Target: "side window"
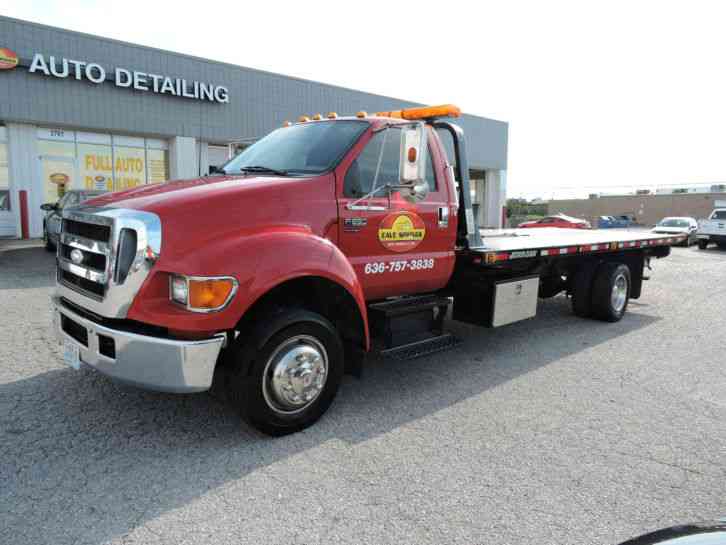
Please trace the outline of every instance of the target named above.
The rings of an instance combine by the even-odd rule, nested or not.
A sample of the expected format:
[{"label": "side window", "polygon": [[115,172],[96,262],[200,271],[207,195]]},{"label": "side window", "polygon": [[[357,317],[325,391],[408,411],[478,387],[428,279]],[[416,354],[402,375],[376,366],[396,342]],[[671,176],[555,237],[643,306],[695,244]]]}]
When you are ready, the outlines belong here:
[{"label": "side window", "polygon": [[[375,134],[360,154],[351,164],[346,174],[344,182],[344,197],[361,197],[371,192],[376,187],[381,187],[387,185],[397,185],[399,181],[400,144],[401,140],[399,129],[386,129]],[[437,186],[430,148],[429,147],[425,174],[430,190],[435,191]]]}]

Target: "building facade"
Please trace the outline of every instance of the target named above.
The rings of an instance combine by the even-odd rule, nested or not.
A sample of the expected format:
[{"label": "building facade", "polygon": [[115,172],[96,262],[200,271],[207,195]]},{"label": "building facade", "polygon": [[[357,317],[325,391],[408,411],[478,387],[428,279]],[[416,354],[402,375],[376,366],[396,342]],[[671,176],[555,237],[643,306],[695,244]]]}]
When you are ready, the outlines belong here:
[{"label": "building facade", "polygon": [[672,216],[691,217],[699,219],[708,217],[714,208],[726,207],[726,191],[716,193],[681,193],[638,195],[606,196],[587,199],[556,200],[547,202],[547,214],[561,213],[585,219],[597,226],[597,216],[608,215],[633,215],[639,224],[646,225],[653,225],[665,217]]},{"label": "building facade", "polygon": [[[117,190],[170,179],[200,176],[226,161],[233,150],[252,142],[288,120],[294,120],[301,115],[333,111],[349,116],[360,110],[372,112],[420,105],[415,103],[122,42],[0,16],[0,219],[0,237],[41,237],[44,215],[39,205],[55,201],[68,189]],[[458,122],[466,132],[474,195],[481,225],[499,227],[506,193],[507,123],[464,114]]]}]

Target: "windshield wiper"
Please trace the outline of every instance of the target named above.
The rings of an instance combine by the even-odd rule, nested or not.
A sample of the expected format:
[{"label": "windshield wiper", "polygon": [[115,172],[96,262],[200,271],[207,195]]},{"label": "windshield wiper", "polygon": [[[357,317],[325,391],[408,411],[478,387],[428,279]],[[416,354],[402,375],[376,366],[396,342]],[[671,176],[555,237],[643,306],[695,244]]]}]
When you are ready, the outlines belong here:
[{"label": "windshield wiper", "polygon": [[283,170],[279,170],[263,166],[252,165],[254,166],[250,166],[240,167],[239,171],[244,172],[269,173],[274,174],[280,176],[287,176],[289,171]]}]

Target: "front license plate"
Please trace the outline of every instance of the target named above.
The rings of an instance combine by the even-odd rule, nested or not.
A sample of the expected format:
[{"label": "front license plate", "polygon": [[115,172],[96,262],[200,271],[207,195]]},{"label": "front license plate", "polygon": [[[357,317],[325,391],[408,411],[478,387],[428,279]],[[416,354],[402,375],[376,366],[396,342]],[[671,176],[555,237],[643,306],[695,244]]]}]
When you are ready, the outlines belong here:
[{"label": "front license plate", "polygon": [[68,365],[77,370],[81,369],[80,368],[80,349],[79,345],[73,342],[68,340],[64,340],[63,346],[64,360]]}]

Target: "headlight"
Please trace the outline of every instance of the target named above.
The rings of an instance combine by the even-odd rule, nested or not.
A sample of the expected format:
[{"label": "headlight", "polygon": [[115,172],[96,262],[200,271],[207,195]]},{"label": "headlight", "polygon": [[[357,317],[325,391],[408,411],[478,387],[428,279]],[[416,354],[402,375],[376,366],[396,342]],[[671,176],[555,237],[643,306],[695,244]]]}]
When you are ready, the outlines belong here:
[{"label": "headlight", "polygon": [[202,313],[218,311],[226,307],[235,295],[238,287],[238,281],[232,277],[190,277],[182,275],[172,275],[170,281],[170,297],[172,301],[183,306],[188,310]]}]

